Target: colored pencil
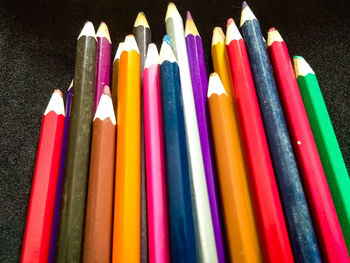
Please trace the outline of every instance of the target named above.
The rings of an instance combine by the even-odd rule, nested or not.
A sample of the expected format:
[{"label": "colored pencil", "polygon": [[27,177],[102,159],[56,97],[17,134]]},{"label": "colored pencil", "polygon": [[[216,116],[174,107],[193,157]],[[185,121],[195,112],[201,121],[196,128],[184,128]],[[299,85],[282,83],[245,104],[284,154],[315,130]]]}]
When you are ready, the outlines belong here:
[{"label": "colored pencil", "polygon": [[233,83],[231,75],[229,63],[228,56],[225,44],[225,36],[223,31],[221,27],[215,27],[213,31],[211,48],[211,52],[214,71],[219,75],[224,87],[225,91],[232,104],[233,100],[232,93]]},{"label": "colored pencil", "polygon": [[181,91],[181,87],[178,64],[166,36],[163,40],[162,46],[160,52],[159,62],[161,71],[162,98],[164,118],[164,130],[166,155],[169,214],[171,255],[171,262],[191,262],[196,263],[197,259],[193,218],[193,209],[191,199],[191,192],[188,155],[186,144],[186,138],[184,116]]},{"label": "colored pencil", "polygon": [[200,262],[208,262],[213,263],[218,261],[213,227],[210,208],[206,181],[203,160],[197,120],[190,73],[184,33],[183,21],[176,7],[173,3],[169,3],[165,19],[166,29],[170,39],[170,44],[173,49],[178,62],[179,67],[184,114],[186,134],[186,139],[188,150],[189,164],[191,179],[191,194],[194,211],[194,224],[196,236],[196,242],[197,253]]},{"label": "colored pencil", "polygon": [[94,113],[96,112],[98,104],[103,93],[104,87],[110,85],[110,75],[111,53],[111,40],[107,25],[102,21],[96,33],[97,43],[97,49],[96,72],[96,81],[95,85],[94,106]]},{"label": "colored pencil", "polygon": [[159,57],[157,48],[155,44],[149,44],[143,75],[144,106],[145,128],[145,142],[146,172],[148,223],[149,259],[150,263],[165,263],[170,262],[168,231],[167,200],[166,197],[166,179],[165,166],[164,147],[163,118],[161,96],[160,68],[158,62]]},{"label": "colored pencil", "polygon": [[249,194],[249,189],[244,167],[234,160],[237,155],[237,137],[233,134],[236,133],[234,112],[232,108],[232,104],[217,73],[210,74],[208,92],[208,101],[211,119],[213,138],[214,140],[219,182],[221,191],[222,200],[230,258],[230,262],[262,262],[262,258],[258,240],[257,230],[254,218],[252,203]]},{"label": "colored pencil", "polygon": [[202,40],[200,35],[189,11],[188,10],[185,28],[185,37],[188,55],[192,84],[194,98],[195,102],[200,139],[204,165],[208,192],[209,199],[216,244],[219,263],[222,263],[226,262],[223,240],[222,228],[218,206],[218,197],[213,164],[211,143],[209,131],[209,121],[206,95],[208,86],[207,75],[205,64],[203,46]]},{"label": "colored pencil", "polygon": [[[234,96],[241,122],[242,132],[245,144],[246,155],[253,179],[258,178],[271,177],[273,181],[274,174],[258,103],[255,92],[253,80],[249,64],[245,43],[233,19],[229,19],[227,28],[226,41],[228,52],[230,58],[231,70],[234,83]],[[320,257],[310,215],[301,182],[296,163],[294,158],[288,159],[283,158],[285,155],[278,155],[279,159],[275,161],[277,166],[289,162],[294,169],[285,170],[276,168],[276,179],[280,194],[282,206],[284,213],[294,256],[295,262],[320,262]]]},{"label": "colored pencil", "polygon": [[114,214],[113,239],[112,262],[116,263],[129,262],[140,262],[140,158],[140,54],[133,34],[125,37],[124,46],[124,50],[121,50],[119,66],[118,92],[117,137],[115,191]]},{"label": "colored pencil", "polygon": [[112,224],[113,206],[115,146],[116,121],[109,87],[105,85],[104,92],[101,97],[94,117],[93,124],[90,164],[88,192],[85,225],[83,256],[83,262],[111,262],[111,256]]},{"label": "colored pencil", "polygon": [[307,115],[314,137],[318,151],[328,183],[341,227],[348,250],[350,252],[350,179],[339,146],[322,94],[315,74],[307,62],[301,56],[294,56],[294,67],[298,85],[303,101]]},{"label": "colored pencil", "polygon": [[69,127],[70,112],[72,96],[73,86],[73,79],[67,91],[66,102],[65,115],[61,149],[60,158],[59,171],[57,181],[56,191],[55,198],[54,212],[52,221],[51,234],[49,254],[48,263],[54,263],[55,250],[57,234],[57,230],[60,210],[61,199],[64,174],[64,170],[66,157],[66,151],[68,135]]},{"label": "colored pencil", "polygon": [[271,27],[268,33],[267,44],[274,68],[280,96],[283,104],[288,125],[299,166],[313,216],[315,228],[317,229],[318,237],[322,250],[324,259],[328,262],[350,262],[345,243],[337,216],[327,182],[312,133],[296,80],[295,76],[286,45],[278,31]]},{"label": "colored pencil", "polygon": [[124,48],[124,42],[120,42],[117,49],[115,57],[113,62],[112,69],[112,80],[111,95],[114,109],[115,113],[115,117],[117,114],[117,109],[118,91],[118,79],[120,55],[121,52]]},{"label": "colored pencil", "polygon": [[[256,91],[259,103],[271,156],[273,161],[276,174],[280,173],[282,169],[291,170],[295,169],[295,162],[293,162],[293,153],[290,146],[288,133],[284,119],[269,61],[263,40],[259,24],[257,20],[247,4],[243,1],[241,19],[241,27],[249,58]],[[257,219],[262,249],[265,261],[270,262],[293,262],[293,258],[277,187],[275,179],[271,174],[263,179],[256,177],[256,181],[251,180]],[[286,160],[292,160],[288,162],[289,166],[281,166],[277,161],[282,157],[278,155],[283,155]]]},{"label": "colored pencil", "polygon": [[62,94],[60,90],[55,90],[52,95],[43,117],[34,173],[28,210],[21,258],[21,262],[47,262],[49,253],[51,227],[54,210],[56,186],[59,169],[60,155],[65,115]]},{"label": "colored pencil", "polygon": [[85,211],[89,166],[91,130],[92,120],[94,88],[96,67],[96,51],[97,43],[94,28],[91,22],[86,23],[77,40],[77,52],[75,66],[74,85],[70,115],[69,130],[67,146],[66,161],[62,194],[61,208],[59,220],[56,248],[55,262],[80,262],[82,253]]},{"label": "colored pencil", "polygon": [[145,132],[143,98],[144,94],[143,89],[142,79],[148,46],[151,41],[151,31],[145,15],[143,12],[139,12],[139,13],[134,24],[133,33],[135,37],[140,53],[140,65],[141,87],[140,85],[141,91],[141,145],[141,185],[141,239],[140,247],[141,259],[141,263],[145,263],[148,262],[148,235],[147,222],[148,218],[147,213],[147,195],[146,178],[145,155]]}]

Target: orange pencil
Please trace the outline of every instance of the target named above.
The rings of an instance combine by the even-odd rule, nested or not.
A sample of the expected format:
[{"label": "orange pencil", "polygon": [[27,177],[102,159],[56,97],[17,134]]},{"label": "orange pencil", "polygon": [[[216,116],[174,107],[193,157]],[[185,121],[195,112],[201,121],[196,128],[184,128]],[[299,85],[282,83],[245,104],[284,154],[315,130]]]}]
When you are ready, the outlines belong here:
[{"label": "orange pencil", "polygon": [[249,193],[248,181],[243,162],[243,156],[240,152],[240,142],[235,134],[236,132],[234,112],[232,108],[232,104],[217,73],[212,73],[209,79],[208,99],[216,157],[217,165],[218,179],[221,192],[223,212],[226,230],[230,260],[233,262],[262,262],[262,257],[259,245],[256,226],[254,218],[252,203]]},{"label": "orange pencil", "polygon": [[119,263],[140,262],[140,56],[137,44],[133,35],[128,35],[125,39],[123,49],[121,52],[119,64],[118,89],[117,116],[117,143],[115,191],[113,240],[112,263]]}]

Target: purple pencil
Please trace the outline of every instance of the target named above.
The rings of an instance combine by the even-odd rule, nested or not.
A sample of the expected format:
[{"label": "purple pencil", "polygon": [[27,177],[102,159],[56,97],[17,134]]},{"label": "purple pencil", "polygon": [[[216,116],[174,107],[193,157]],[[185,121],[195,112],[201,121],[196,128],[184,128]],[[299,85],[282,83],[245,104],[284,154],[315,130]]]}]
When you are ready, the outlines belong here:
[{"label": "purple pencil", "polygon": [[226,263],[223,242],[223,238],[218,206],[218,195],[216,189],[214,177],[214,172],[210,138],[208,126],[209,122],[207,105],[206,101],[208,84],[204,58],[202,41],[191,15],[189,11],[187,11],[187,16],[185,30],[185,36],[192,83],[193,92],[195,103],[197,118],[199,132],[203,159],[206,177],[209,200],[215,237],[216,244],[219,263]]},{"label": "purple pencil", "polygon": [[62,188],[64,173],[65,162],[66,156],[66,150],[68,134],[69,127],[70,111],[72,95],[73,85],[73,79],[67,91],[66,104],[66,113],[64,121],[64,127],[63,131],[60,158],[59,169],[56,188],[54,211],[52,222],[51,233],[50,245],[48,262],[53,263],[54,261],[55,250],[56,240],[57,227],[58,223],[61,199]]},{"label": "purple pencil", "polygon": [[95,113],[101,96],[103,92],[105,86],[110,86],[110,76],[111,54],[111,40],[108,29],[107,25],[102,21],[96,34],[97,40],[97,53],[96,76],[95,91],[94,102],[94,106],[93,108]]}]

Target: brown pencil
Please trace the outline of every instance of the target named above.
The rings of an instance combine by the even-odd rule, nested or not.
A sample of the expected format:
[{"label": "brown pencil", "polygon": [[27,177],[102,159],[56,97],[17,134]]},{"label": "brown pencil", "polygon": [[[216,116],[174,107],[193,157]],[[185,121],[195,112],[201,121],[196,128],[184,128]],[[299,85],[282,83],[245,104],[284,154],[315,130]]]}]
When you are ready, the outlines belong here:
[{"label": "brown pencil", "polygon": [[115,146],[116,121],[109,87],[105,86],[104,91],[100,99],[93,122],[92,143],[91,148],[89,181],[87,203],[84,240],[83,262],[111,262],[112,223],[114,176]]}]

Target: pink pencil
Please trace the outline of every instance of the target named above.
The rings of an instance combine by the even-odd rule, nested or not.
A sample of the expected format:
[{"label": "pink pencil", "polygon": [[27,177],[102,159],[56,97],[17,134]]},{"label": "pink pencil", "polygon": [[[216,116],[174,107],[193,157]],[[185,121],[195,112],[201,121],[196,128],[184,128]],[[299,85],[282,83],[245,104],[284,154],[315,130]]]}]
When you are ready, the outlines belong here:
[{"label": "pink pencil", "polygon": [[144,104],[145,136],[146,168],[148,215],[149,260],[150,263],[169,263],[169,248],[167,214],[165,176],[164,149],[163,141],[164,136],[163,131],[163,121],[161,97],[160,70],[158,63],[158,51],[155,44],[149,44],[148,49],[143,76]]},{"label": "pink pencil", "polygon": [[99,102],[103,92],[105,86],[110,86],[110,75],[111,53],[111,40],[108,29],[107,25],[102,21],[96,34],[97,40],[97,53],[96,76],[95,86],[94,103],[94,113],[95,113]]}]

